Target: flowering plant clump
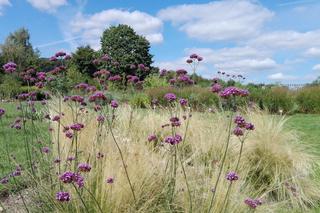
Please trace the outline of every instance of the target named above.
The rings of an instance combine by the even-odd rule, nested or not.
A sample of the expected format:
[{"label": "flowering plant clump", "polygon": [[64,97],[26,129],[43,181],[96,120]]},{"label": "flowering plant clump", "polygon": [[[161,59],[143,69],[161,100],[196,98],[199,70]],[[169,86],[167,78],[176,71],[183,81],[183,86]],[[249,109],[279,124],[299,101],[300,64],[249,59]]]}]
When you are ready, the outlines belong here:
[{"label": "flowering plant clump", "polygon": [[7,73],[12,73],[16,71],[17,65],[16,64],[12,62],[9,62],[4,65],[3,66],[4,71]]},{"label": "flowering plant clump", "polygon": [[56,194],[56,200],[60,202],[67,202],[71,200],[71,197],[69,193],[67,192],[61,192],[63,191],[59,192]]},{"label": "flowering plant clump", "polygon": [[262,201],[259,199],[254,199],[248,198],[246,199],[245,199],[244,203],[250,207],[250,208],[255,209],[259,206],[262,205]]}]

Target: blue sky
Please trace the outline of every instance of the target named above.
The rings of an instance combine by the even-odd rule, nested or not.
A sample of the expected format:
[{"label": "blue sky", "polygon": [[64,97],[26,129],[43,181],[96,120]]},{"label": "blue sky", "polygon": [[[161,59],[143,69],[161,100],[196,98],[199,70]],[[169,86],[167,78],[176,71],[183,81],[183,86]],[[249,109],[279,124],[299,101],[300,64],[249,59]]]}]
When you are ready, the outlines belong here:
[{"label": "blue sky", "polygon": [[77,46],[88,44],[99,50],[99,39],[103,30],[109,26],[121,23],[130,25],[140,34],[144,35],[151,43],[151,50],[154,57],[154,64],[160,67],[169,69],[188,68],[184,61],[190,53],[198,53],[204,57],[204,61],[199,67],[198,73],[211,79],[220,70],[234,74],[242,74],[247,76],[248,82],[267,82],[300,83],[310,82],[320,75],[320,0],[221,0],[217,1],[197,0],[156,0],[152,1],[148,0],[24,0],[0,0],[0,43],[2,43],[8,34],[20,27],[25,27],[29,29],[33,46],[38,48],[43,56],[50,56],[61,49],[71,53]]}]

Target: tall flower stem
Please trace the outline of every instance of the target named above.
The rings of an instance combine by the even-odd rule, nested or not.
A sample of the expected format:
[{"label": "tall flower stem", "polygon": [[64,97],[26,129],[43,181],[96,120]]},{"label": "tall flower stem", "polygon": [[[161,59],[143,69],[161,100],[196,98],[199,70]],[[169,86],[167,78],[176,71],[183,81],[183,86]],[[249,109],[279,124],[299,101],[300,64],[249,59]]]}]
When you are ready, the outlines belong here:
[{"label": "tall flower stem", "polygon": [[122,151],[116,139],[112,130],[111,124],[112,126],[112,124],[108,122],[109,132],[110,130],[111,135],[116,146],[120,155],[122,163],[126,176],[128,183],[130,187],[133,198],[135,203],[137,202],[133,186],[130,179],[128,172],[126,167],[127,167],[125,163]]},{"label": "tall flower stem", "polygon": [[91,196],[98,207],[100,212],[103,213],[102,209],[99,204],[99,203],[95,197],[90,191],[89,189],[88,191],[88,189],[84,187],[84,188],[89,194]]},{"label": "tall flower stem", "polygon": [[82,203],[85,208],[86,212],[89,213],[90,213],[90,212],[83,199],[79,191],[76,186],[72,183],[72,184],[74,188]]},{"label": "tall flower stem", "polygon": [[[223,203],[222,207],[224,208],[222,212],[226,212],[226,211],[228,207],[229,198],[228,200],[229,194],[232,186],[232,182],[231,180],[228,186],[227,192],[224,200]],[[244,141],[241,141],[241,145],[239,154],[236,166],[234,171],[237,173],[241,158],[243,149]]]},{"label": "tall flower stem", "polygon": [[228,149],[230,142],[231,133],[231,129],[233,118],[234,111],[233,113],[233,110],[230,116],[228,127],[228,134],[225,148],[222,160],[220,169],[219,170],[218,176],[215,183],[213,190],[213,192],[210,203],[208,212],[210,213],[214,204],[214,200],[218,187],[219,182],[221,177],[222,172],[226,158],[228,150]]}]

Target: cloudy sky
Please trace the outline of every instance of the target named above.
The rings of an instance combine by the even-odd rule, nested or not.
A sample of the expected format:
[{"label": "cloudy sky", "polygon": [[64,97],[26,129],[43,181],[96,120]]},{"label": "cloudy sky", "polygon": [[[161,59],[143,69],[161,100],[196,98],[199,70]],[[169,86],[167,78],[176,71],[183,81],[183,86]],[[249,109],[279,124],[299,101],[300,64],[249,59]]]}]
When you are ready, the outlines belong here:
[{"label": "cloudy sky", "polygon": [[218,70],[236,74],[244,74],[250,82],[262,82],[303,83],[313,81],[320,73],[320,0],[220,0],[216,1],[198,0],[66,0],[0,0],[0,43],[3,42],[8,33],[20,27],[26,27],[30,31],[32,44],[39,49],[43,56],[49,56],[58,50],[73,51],[77,46],[88,44],[95,49],[99,49],[99,39],[104,29],[111,25],[122,23],[130,25],[140,34],[144,35],[151,43],[155,64],[161,68],[173,69],[186,68],[185,59],[190,53],[197,53],[204,57],[204,61],[199,68],[198,73],[205,77],[213,78]]}]

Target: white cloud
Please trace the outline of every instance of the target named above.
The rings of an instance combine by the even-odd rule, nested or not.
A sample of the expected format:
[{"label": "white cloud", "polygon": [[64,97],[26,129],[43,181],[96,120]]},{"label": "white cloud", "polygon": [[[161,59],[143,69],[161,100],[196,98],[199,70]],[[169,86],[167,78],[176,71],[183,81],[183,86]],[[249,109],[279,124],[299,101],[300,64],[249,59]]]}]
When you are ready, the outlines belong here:
[{"label": "white cloud", "polygon": [[8,6],[10,6],[11,5],[9,1],[10,0],[0,0],[0,17],[2,15],[2,11],[3,7]]},{"label": "white cloud", "polygon": [[316,30],[314,31],[303,32],[291,31],[275,31],[273,32],[265,33],[250,41],[249,40],[249,45],[250,45],[261,48],[274,49],[292,49],[311,48],[315,46],[320,46],[320,30]]},{"label": "white cloud", "polygon": [[274,70],[280,66],[272,59],[270,53],[265,51],[264,52],[250,47],[236,47],[232,48],[213,49],[207,48],[190,48],[185,50],[186,57],[181,58],[176,60],[170,61],[163,61],[155,64],[161,68],[170,69],[176,70],[180,68],[189,69],[190,68],[186,63],[186,59],[190,54],[195,53],[202,55],[204,59],[199,68],[198,66],[198,74],[208,78],[212,78],[218,70],[224,71],[233,74],[241,74],[245,75],[254,72],[261,72]]},{"label": "white cloud", "polygon": [[305,56],[312,57],[320,58],[320,48],[317,48],[314,47],[307,49],[304,53]]},{"label": "white cloud", "polygon": [[297,77],[290,75],[286,75],[280,72],[277,73],[273,74],[272,74],[268,76],[268,79],[273,80],[279,81],[286,80],[293,80],[297,79]]},{"label": "white cloud", "polygon": [[315,71],[320,71],[320,64],[318,64],[312,67],[314,68],[311,68]]},{"label": "white cloud", "polygon": [[67,0],[27,0],[33,7],[42,11],[53,12],[59,7],[63,6],[67,4]]},{"label": "white cloud", "polygon": [[271,58],[270,52],[264,51],[260,51],[251,47],[246,46],[246,47],[223,48],[217,50],[205,48],[205,49],[198,48],[188,49],[188,53],[197,53],[203,56],[205,60],[204,62],[210,65],[215,67],[217,69],[236,74],[245,74],[250,72],[259,71],[266,71],[274,69],[278,66],[276,62]]},{"label": "white cloud", "polygon": [[90,15],[83,15],[82,13],[78,13],[64,30],[67,32],[66,35],[68,37],[73,37],[79,35],[83,38],[76,45],[90,44],[94,49],[99,49],[100,45],[100,37],[105,29],[112,25],[121,24],[126,24],[132,27],[139,34],[143,35],[152,43],[160,43],[163,41],[162,28],[162,22],[160,19],[143,12],[137,11],[130,12],[130,11],[114,9],[106,10]]},{"label": "white cloud", "polygon": [[171,21],[174,25],[178,26],[180,30],[186,32],[191,37],[206,41],[229,40],[235,40],[251,38],[257,35],[260,31],[264,23],[272,17],[273,13],[266,8],[249,0],[225,0],[223,1],[216,1],[205,4],[194,4],[174,6],[159,11],[158,16],[164,20]]}]

